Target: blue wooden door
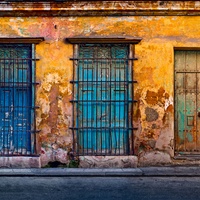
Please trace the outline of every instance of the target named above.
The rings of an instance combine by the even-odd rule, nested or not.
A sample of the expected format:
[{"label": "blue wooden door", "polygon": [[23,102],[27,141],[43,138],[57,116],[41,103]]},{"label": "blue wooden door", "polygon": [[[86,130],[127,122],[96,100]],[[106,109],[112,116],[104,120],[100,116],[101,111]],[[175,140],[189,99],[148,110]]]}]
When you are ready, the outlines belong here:
[{"label": "blue wooden door", "polygon": [[77,117],[76,122],[79,129],[77,136],[79,143],[79,150],[84,154],[103,154],[107,155],[112,154],[127,154],[129,147],[129,136],[130,132],[128,128],[129,126],[128,114],[130,111],[130,89],[127,83],[131,78],[128,72],[128,46],[112,45],[86,45],[79,48],[79,55],[80,59],[78,65],[77,77],[79,81],[79,84],[76,89],[78,102]]},{"label": "blue wooden door", "polygon": [[0,46],[0,75],[1,79],[0,86],[0,150],[2,154],[14,154],[18,155],[30,153],[31,149],[31,98],[31,75],[30,46],[25,47],[21,46],[17,48],[12,45],[4,46]]}]

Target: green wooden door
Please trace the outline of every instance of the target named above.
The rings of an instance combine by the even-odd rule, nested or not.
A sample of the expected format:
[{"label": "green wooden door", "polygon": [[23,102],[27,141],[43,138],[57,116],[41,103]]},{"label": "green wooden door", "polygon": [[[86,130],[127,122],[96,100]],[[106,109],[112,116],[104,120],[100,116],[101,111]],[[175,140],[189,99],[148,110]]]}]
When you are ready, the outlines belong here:
[{"label": "green wooden door", "polygon": [[200,149],[200,51],[186,51],[180,50],[182,51],[175,51],[175,138],[176,142],[175,149],[177,153],[187,154],[198,153]]}]

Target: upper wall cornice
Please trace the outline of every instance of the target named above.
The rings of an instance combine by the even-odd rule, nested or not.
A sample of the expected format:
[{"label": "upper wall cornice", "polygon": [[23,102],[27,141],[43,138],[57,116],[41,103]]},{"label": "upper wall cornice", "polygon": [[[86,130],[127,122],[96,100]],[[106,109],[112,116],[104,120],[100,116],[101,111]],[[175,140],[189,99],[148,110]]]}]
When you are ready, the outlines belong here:
[{"label": "upper wall cornice", "polygon": [[66,1],[62,0],[46,1],[48,0],[40,1],[22,1],[20,0],[12,1],[6,0],[8,1],[0,1],[0,16],[19,16],[23,17],[28,16],[141,16],[163,16],[168,15],[175,16],[177,15],[192,16],[200,15],[200,1],[147,1],[143,0],[139,1],[102,1]]}]

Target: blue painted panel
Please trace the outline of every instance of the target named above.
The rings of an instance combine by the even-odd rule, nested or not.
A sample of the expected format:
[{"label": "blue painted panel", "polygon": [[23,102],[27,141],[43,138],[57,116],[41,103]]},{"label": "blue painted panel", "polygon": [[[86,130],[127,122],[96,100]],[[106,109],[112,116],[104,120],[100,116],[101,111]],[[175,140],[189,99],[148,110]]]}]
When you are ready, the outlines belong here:
[{"label": "blue painted panel", "polygon": [[17,130],[14,132],[16,132],[14,136],[14,144],[20,148],[25,149],[28,151],[30,151],[30,129],[31,131],[30,124],[30,97],[28,89],[16,89],[15,92],[15,101],[14,120],[14,130]]},{"label": "blue painted panel", "polygon": [[13,132],[12,131],[13,127],[12,126],[12,109],[11,105],[13,105],[12,90],[13,89],[5,88],[2,90],[1,88],[0,93],[0,107],[1,105],[0,114],[0,127],[1,133],[0,144],[0,148],[6,147],[4,148],[10,148],[10,144],[12,139]]}]

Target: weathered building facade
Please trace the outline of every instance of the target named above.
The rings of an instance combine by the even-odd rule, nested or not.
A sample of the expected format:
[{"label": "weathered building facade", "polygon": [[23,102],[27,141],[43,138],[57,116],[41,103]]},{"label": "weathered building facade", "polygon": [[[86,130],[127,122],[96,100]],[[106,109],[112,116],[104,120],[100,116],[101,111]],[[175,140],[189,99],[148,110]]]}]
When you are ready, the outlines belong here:
[{"label": "weathered building facade", "polygon": [[200,137],[199,126],[200,112],[199,97],[200,65],[200,1],[34,1],[5,1],[0,3],[0,72],[1,76],[0,87],[0,150],[1,154],[0,163],[1,167],[43,167],[55,162],[68,166],[91,167],[131,167],[157,165],[190,164],[199,163]]}]

